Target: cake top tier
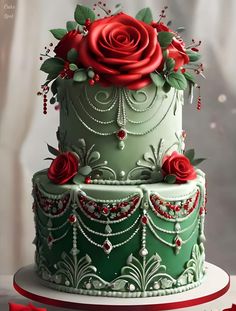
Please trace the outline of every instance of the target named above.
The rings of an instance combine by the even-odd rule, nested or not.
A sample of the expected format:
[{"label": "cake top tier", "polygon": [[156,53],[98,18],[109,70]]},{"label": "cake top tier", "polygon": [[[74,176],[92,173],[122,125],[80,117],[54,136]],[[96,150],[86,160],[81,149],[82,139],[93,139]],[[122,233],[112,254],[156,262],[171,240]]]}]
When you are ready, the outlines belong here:
[{"label": "cake top tier", "polygon": [[[54,107],[60,110],[60,123],[57,135],[59,143],[58,149],[49,146],[49,151],[56,155],[48,171],[48,177],[53,183],[82,182],[121,184],[153,183],[165,181],[171,183],[177,182],[181,183],[196,178],[196,173],[192,165],[194,161],[193,151],[183,156],[185,134],[182,130],[182,118],[183,90],[189,88],[190,103],[193,99],[193,88],[197,87],[199,92],[200,88],[196,83],[193,73],[202,75],[203,67],[199,62],[200,56],[198,49],[200,42],[193,41],[187,46],[180,35],[181,28],[172,31],[169,23],[164,23],[166,7],[162,11],[157,21],[153,18],[151,10],[147,8],[140,10],[134,18],[120,11],[120,6],[116,6],[115,11],[107,8],[106,4],[99,1],[92,9],[78,4],[74,14],[74,21],[67,22],[66,29],[52,29],[51,32],[59,42],[53,49],[53,42],[41,57],[44,61],[40,69],[48,75],[39,95],[43,95],[44,113],[47,113],[47,98],[50,87],[52,93],[51,104],[58,104]],[[200,109],[201,101],[199,94],[197,108]],[[52,48],[55,55],[50,54]]]},{"label": "cake top tier", "polygon": [[[59,42],[54,49],[51,42],[49,48],[45,47],[45,54],[41,54],[41,58],[46,57],[40,69],[48,74],[45,85],[45,92],[50,83],[60,77],[64,79],[71,79],[78,83],[88,80],[91,87],[96,83],[105,86],[113,86],[124,87],[134,90],[140,89],[152,83],[168,92],[171,87],[181,90],[185,90],[189,86],[191,90],[196,85],[194,74],[202,74],[203,68],[198,62],[200,58],[198,47],[201,43],[193,41],[187,46],[180,35],[183,30],[183,26],[173,31],[170,27],[170,22],[166,24],[162,21],[165,17],[167,7],[161,11],[159,19],[155,21],[149,8],[145,8],[138,12],[135,18],[121,12],[118,5],[114,11],[107,8],[106,4],[99,1],[92,9],[78,4],[74,14],[75,21],[68,21],[65,29],[55,29],[49,30]],[[51,103],[55,102],[56,87],[54,82],[51,88],[54,96]],[[51,48],[55,54],[51,56]]]}]

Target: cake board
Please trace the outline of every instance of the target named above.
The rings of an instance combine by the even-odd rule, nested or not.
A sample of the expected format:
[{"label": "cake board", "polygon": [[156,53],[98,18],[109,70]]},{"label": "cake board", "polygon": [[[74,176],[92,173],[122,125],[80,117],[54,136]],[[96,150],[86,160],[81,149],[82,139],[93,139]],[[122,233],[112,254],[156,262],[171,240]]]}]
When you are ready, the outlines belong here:
[{"label": "cake board", "polygon": [[230,285],[230,279],[228,274],[223,270],[215,265],[210,263],[206,263],[206,270],[207,272],[202,284],[198,287],[182,293],[163,296],[142,298],[122,298],[89,296],[59,292],[41,285],[40,281],[34,270],[34,265],[30,265],[22,268],[15,273],[13,281],[13,285],[16,291],[22,295],[30,299],[41,303],[59,307],[67,308],[86,311],[141,311],[154,311],[175,309],[189,307],[209,302],[218,298],[225,294],[228,290]]}]

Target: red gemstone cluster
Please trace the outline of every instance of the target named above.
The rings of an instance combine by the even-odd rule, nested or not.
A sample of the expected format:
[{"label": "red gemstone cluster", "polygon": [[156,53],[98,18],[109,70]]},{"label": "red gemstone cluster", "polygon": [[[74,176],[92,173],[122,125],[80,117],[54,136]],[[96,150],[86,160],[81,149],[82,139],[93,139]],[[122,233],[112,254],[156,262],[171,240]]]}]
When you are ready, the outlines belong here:
[{"label": "red gemstone cluster", "polygon": [[195,197],[187,199],[185,202],[181,202],[181,204],[179,205],[172,204],[171,202],[165,201],[161,199],[158,195],[151,195],[150,200],[152,202],[155,212],[168,219],[173,219],[181,217],[185,217],[190,214],[194,211],[197,205],[200,193],[199,190],[198,190],[195,196]]},{"label": "red gemstone cluster", "polygon": [[36,196],[36,200],[39,204],[38,205],[42,210],[43,208],[44,213],[53,215],[53,216],[62,214],[65,210],[67,207],[69,202],[70,196],[69,194],[64,196],[62,199],[50,199],[46,197],[46,196],[42,194],[37,186],[35,186],[34,191],[34,192]]},{"label": "red gemstone cluster", "polygon": [[132,197],[129,201],[125,201],[109,204],[105,204],[101,202],[97,202],[90,199],[84,196],[79,196],[79,200],[81,208],[83,209],[86,214],[95,219],[103,219],[101,218],[107,219],[108,216],[111,220],[116,220],[121,219],[130,215],[135,209],[140,201],[140,197],[136,196]]}]

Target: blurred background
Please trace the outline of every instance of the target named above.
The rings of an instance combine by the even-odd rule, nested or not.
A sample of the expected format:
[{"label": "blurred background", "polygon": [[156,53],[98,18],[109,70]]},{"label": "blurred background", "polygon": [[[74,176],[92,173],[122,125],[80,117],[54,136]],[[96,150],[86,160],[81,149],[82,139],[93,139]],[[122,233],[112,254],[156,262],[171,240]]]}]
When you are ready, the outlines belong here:
[{"label": "blurred background", "polygon": [[[40,64],[39,55],[50,42],[57,43],[48,30],[54,28],[64,28],[67,20],[72,20],[75,7],[78,2],[74,0],[1,0],[0,15],[0,274],[12,273],[18,268],[33,262],[34,247],[32,243],[34,236],[33,214],[31,210],[31,180],[33,173],[47,167],[48,163],[43,160],[48,154],[46,143],[56,146],[56,132],[58,124],[58,112],[51,107],[45,117],[42,112],[42,99],[36,96],[45,77],[39,70]],[[173,29],[183,25],[187,29],[183,36],[185,41],[190,42],[192,38],[203,41],[201,49],[207,79],[201,81],[203,107],[199,113],[196,108],[196,103],[192,105],[185,104],[183,115],[183,127],[187,132],[187,148],[195,148],[197,156],[208,158],[200,167],[207,173],[208,191],[208,212],[205,231],[207,236],[206,251],[207,261],[217,264],[232,274],[236,274],[236,110],[236,69],[235,62],[236,40],[236,0],[230,0],[132,0],[107,0],[107,5],[114,9],[115,4],[120,3],[128,14],[135,15],[138,10],[147,6],[151,7],[156,20],[165,4],[169,7],[166,21],[171,20]],[[80,4],[93,5],[94,1],[80,1]]]}]

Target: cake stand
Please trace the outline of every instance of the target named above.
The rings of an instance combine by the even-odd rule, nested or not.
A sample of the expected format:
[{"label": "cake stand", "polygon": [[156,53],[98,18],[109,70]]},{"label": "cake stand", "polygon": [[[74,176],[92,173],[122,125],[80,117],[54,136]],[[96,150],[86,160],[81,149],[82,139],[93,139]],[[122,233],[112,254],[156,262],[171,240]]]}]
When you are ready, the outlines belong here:
[{"label": "cake stand", "polygon": [[229,288],[230,284],[230,279],[228,274],[220,268],[210,263],[206,263],[206,268],[207,272],[202,284],[198,287],[182,293],[156,297],[138,298],[125,298],[103,297],[89,296],[59,292],[41,285],[39,279],[34,270],[34,265],[24,267],[17,271],[14,276],[13,283],[15,289],[22,295],[32,300],[45,304],[66,308],[88,311],[144,311],[154,311],[175,309],[189,307],[211,301],[225,294]]}]

